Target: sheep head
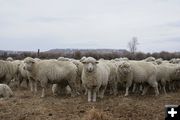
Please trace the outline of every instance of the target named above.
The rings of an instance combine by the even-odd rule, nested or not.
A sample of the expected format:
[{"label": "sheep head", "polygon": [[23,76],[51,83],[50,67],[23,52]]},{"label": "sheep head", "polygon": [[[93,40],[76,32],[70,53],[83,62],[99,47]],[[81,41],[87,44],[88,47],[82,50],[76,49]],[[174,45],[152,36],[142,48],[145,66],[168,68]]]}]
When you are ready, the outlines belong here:
[{"label": "sheep head", "polygon": [[121,63],[118,67],[118,71],[120,75],[124,76],[128,75],[131,71],[131,67],[130,63],[126,62]]},{"label": "sheep head", "polygon": [[84,59],[82,62],[84,66],[84,70],[89,73],[91,73],[96,70],[97,66],[98,62],[99,63],[96,59],[92,57],[87,57],[89,58]]},{"label": "sheep head", "polygon": [[33,66],[35,62],[35,60],[33,58],[29,57],[28,57],[24,59],[25,66],[24,67],[25,70],[32,71]]},{"label": "sheep head", "polygon": [[176,75],[179,79],[180,77],[180,66],[178,66],[175,71],[175,77]]}]

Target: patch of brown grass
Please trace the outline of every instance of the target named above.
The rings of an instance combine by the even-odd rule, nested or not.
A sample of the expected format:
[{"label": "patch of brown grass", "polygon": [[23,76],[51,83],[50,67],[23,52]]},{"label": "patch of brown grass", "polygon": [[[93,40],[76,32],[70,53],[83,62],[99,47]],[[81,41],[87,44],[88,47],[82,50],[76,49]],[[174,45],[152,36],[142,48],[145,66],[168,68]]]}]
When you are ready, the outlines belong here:
[{"label": "patch of brown grass", "polygon": [[84,116],[82,120],[109,120],[110,119],[106,114],[106,113],[94,108],[94,107],[85,113],[87,114]]}]

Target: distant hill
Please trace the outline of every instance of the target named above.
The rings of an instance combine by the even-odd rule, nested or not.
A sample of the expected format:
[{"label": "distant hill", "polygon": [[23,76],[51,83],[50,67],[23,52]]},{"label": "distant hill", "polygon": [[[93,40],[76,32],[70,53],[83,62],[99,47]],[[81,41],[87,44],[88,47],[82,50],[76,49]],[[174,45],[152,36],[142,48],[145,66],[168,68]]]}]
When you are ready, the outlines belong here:
[{"label": "distant hill", "polygon": [[82,53],[92,52],[92,53],[96,52],[97,53],[123,53],[128,51],[124,49],[51,49],[45,52],[50,53],[61,53],[59,52],[67,54],[66,53],[68,54],[73,53],[77,51],[80,51]]}]

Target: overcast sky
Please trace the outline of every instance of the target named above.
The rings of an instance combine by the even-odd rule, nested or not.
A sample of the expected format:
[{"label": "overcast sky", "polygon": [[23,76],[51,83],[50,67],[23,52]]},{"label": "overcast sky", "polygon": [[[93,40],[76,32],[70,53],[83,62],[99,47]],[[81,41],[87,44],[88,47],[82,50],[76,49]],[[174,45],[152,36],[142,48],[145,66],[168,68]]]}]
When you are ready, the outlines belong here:
[{"label": "overcast sky", "polygon": [[55,48],[104,48],[123,49],[127,49],[127,43],[131,40],[133,36],[137,37],[139,42],[138,51],[149,52],[154,52],[167,51],[171,52],[180,51],[180,0],[0,0],[0,50],[31,50],[35,51],[39,48],[43,51]]}]

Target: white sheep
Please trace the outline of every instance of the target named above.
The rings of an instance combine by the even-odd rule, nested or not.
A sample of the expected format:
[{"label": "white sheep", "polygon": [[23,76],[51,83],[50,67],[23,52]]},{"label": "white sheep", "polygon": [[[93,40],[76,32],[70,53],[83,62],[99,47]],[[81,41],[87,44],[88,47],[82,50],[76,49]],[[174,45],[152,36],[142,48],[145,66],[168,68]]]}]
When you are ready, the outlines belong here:
[{"label": "white sheep", "polygon": [[[160,84],[161,83],[164,93],[167,94],[166,91],[166,84],[169,83],[171,87],[171,83],[172,85],[174,81],[180,80],[180,66],[173,64],[167,63],[163,63],[157,66],[157,80]],[[174,87],[173,88],[174,90]]]},{"label": "white sheep", "polygon": [[7,98],[14,96],[13,95],[13,93],[9,86],[5,84],[0,84],[0,97]]},{"label": "white sheep", "polygon": [[[88,57],[82,61],[83,65],[82,78],[82,83],[85,87],[88,92],[88,101],[91,102],[91,99],[94,103],[96,100],[96,96],[97,92],[99,92],[98,97],[100,97],[102,99],[104,97],[104,93],[106,89],[108,83],[109,75],[110,74],[108,66],[102,62],[98,62],[95,58],[89,57]],[[91,94],[93,94],[93,98],[91,98]]]},{"label": "white sheep", "polygon": [[60,57],[56,60],[61,61],[70,61],[70,59],[68,58],[62,57]]},{"label": "white sheep", "polygon": [[[18,68],[18,78],[17,78],[19,82],[19,88],[21,84],[25,79],[27,87],[29,86],[29,73],[26,69],[25,71],[25,65],[24,61],[21,61],[21,62]],[[31,88],[32,88],[32,87],[31,86]],[[32,89],[31,90],[32,92]]]},{"label": "white sheep", "polygon": [[163,59],[161,58],[159,58],[154,61],[159,65],[163,63]]},{"label": "white sheep", "polygon": [[46,60],[36,61],[32,58],[28,57],[24,59],[25,67],[25,69],[29,71],[31,78],[35,80],[37,84],[37,81],[40,81],[42,89],[42,92],[41,97],[45,97],[45,92],[48,81],[49,83],[58,84],[63,84],[64,82],[68,84],[71,88],[72,90],[72,94],[70,95],[74,96],[78,94],[77,91],[77,86],[79,85],[79,81],[76,81],[77,73],[77,67],[72,63],[68,61],[64,61]]},{"label": "white sheep", "polygon": [[[117,70],[118,76],[118,81],[119,79],[121,83],[124,82],[126,83],[126,91],[125,96],[128,96],[129,94],[129,88],[131,87],[132,83],[147,83],[154,88],[156,96],[159,95],[158,84],[156,80],[156,66],[149,62],[139,61],[125,61],[127,62],[122,62],[119,66]],[[148,85],[147,87],[145,87],[143,92],[142,95],[144,95],[147,91],[149,87]]]},{"label": "white sheep", "polygon": [[155,61],[155,58],[153,57],[146,57],[148,58],[144,59],[144,61],[149,62]]},{"label": "white sheep", "polygon": [[11,57],[9,57],[5,60],[8,61],[12,62],[13,60],[13,58]]},{"label": "white sheep", "polygon": [[112,94],[117,95],[117,82],[118,84],[117,77],[117,69],[116,62],[112,60],[111,61],[107,60],[99,60],[99,62],[102,62],[108,66],[110,72],[109,77],[108,83],[110,87],[110,94]]},{"label": "white sheep", "polygon": [[11,80],[15,79],[15,78],[17,74],[18,69],[19,61],[15,61],[11,62],[2,60],[0,60],[0,83],[4,83],[9,84]]},{"label": "white sheep", "polygon": [[172,59],[168,62],[175,64],[180,64],[180,59],[178,58],[174,58]]}]

